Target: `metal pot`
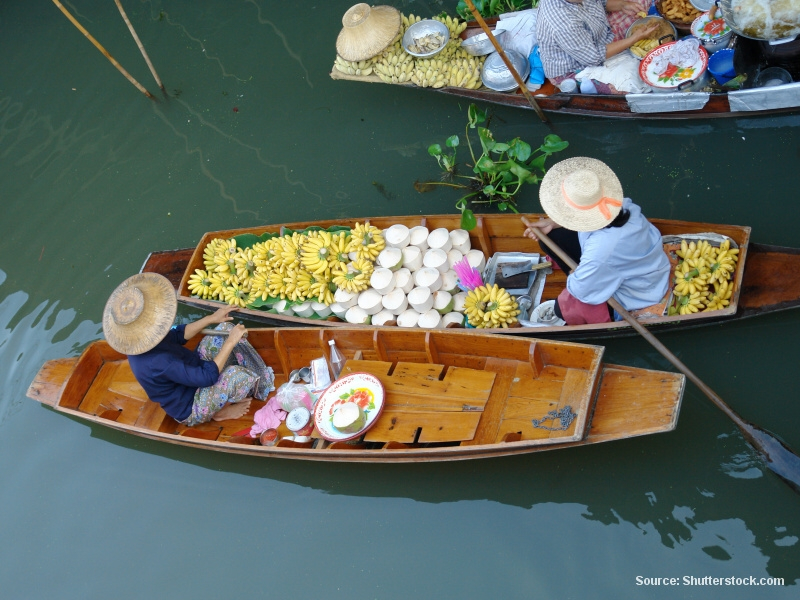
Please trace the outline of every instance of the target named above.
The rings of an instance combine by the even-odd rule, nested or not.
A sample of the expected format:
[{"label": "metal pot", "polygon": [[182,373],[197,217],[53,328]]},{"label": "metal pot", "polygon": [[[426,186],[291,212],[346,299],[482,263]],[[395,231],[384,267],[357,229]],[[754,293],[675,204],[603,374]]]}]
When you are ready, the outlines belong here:
[{"label": "metal pot", "polygon": [[[663,17],[650,15],[645,17],[639,18],[630,25],[626,32],[626,38],[630,36],[632,32],[638,25],[646,23],[649,21],[654,19],[662,21],[669,27],[671,33],[664,34],[658,38],[658,44],[661,45],[669,41],[675,41],[678,39],[677,30],[674,24]],[[639,60],[643,58],[637,55],[630,49],[628,51]]]},{"label": "metal pot", "polygon": [[691,32],[700,42],[710,55],[717,51],[722,49],[727,48],[733,35],[733,31],[727,23],[721,18],[716,18],[710,21],[708,11],[698,16],[693,22],[691,28]]}]

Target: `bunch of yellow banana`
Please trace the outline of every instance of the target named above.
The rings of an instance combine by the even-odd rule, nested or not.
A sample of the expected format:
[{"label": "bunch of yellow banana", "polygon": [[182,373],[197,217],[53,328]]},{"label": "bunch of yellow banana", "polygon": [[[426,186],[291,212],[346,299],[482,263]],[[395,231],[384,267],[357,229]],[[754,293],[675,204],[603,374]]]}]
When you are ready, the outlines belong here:
[{"label": "bunch of yellow banana", "polygon": [[415,63],[414,57],[406,52],[403,48],[401,42],[398,40],[386,48],[381,54],[376,57],[373,66],[373,72],[379,76],[386,83],[404,83],[410,80],[411,73],[413,72]]},{"label": "bunch of yellow banana", "polygon": [[225,290],[227,286],[226,282],[216,273],[210,273],[209,276],[211,281],[210,288],[210,298],[217,299],[221,301],[225,301]]},{"label": "bunch of yellow banana", "polygon": [[345,269],[350,260],[348,248],[350,241],[350,234],[344,231],[340,231],[331,237],[330,252],[328,256],[328,262],[331,270],[337,270]]},{"label": "bunch of yellow banana", "polygon": [[280,238],[281,242],[281,248],[280,252],[281,258],[281,263],[288,269],[295,269],[299,266],[302,253],[302,248],[308,239],[306,235],[295,232],[290,235],[285,235]]},{"label": "bunch of yellow banana", "polygon": [[638,57],[641,58],[645,56],[649,52],[659,46],[658,40],[649,38],[645,38],[638,41],[630,47],[630,51]]},{"label": "bunch of yellow banana", "polygon": [[196,269],[193,275],[190,276],[188,282],[188,290],[194,295],[204,299],[210,298],[212,296],[211,291],[212,280],[206,270]]},{"label": "bunch of yellow banana", "polygon": [[708,291],[704,290],[705,291],[696,291],[690,294],[678,296],[677,302],[678,308],[678,313],[682,315],[694,313],[702,311],[705,306],[705,302],[708,296]]},{"label": "bunch of yellow banana", "polygon": [[224,292],[224,299],[228,304],[244,308],[250,300],[250,295],[248,290],[237,282],[227,285]]},{"label": "bunch of yellow banana", "polygon": [[401,20],[402,22],[401,33],[404,33],[407,28],[411,25],[422,20],[422,17],[417,15],[411,14],[407,16],[401,13]]},{"label": "bunch of yellow banana", "polygon": [[421,87],[426,87],[441,88],[448,84],[451,67],[448,61],[438,57],[427,59],[418,59],[416,62],[416,67],[410,77],[411,82]]},{"label": "bunch of yellow banana", "polygon": [[257,261],[255,253],[251,247],[246,249],[240,249],[234,256],[234,263],[236,270],[236,275],[240,282],[243,282],[249,280],[255,272],[257,266],[256,263]]},{"label": "bunch of yellow banana", "polygon": [[285,298],[292,301],[301,302],[305,301],[307,288],[305,281],[301,282],[300,277],[302,273],[308,273],[303,269],[298,268],[296,269],[287,269],[283,276]]},{"label": "bunch of yellow banana", "polygon": [[485,57],[476,57],[468,55],[462,50],[463,55],[455,56],[451,61],[450,74],[447,84],[452,87],[460,87],[468,89],[476,89],[482,85],[481,74],[483,63]]},{"label": "bunch of yellow banana", "polygon": [[324,231],[310,233],[301,250],[301,256],[300,261],[303,267],[310,272],[315,274],[322,273],[329,269],[329,265],[330,247],[332,239],[332,234]]},{"label": "bunch of yellow banana", "polygon": [[684,260],[691,259],[708,258],[714,250],[714,248],[707,240],[701,240],[699,243],[693,240],[689,242],[682,238],[680,250],[676,251],[677,256]]},{"label": "bunch of yellow banana", "polygon": [[208,244],[204,250],[203,255],[204,264],[207,271],[214,271],[217,265],[215,258],[218,252],[221,252],[224,245],[227,249],[227,241],[220,238],[215,238]]},{"label": "bunch of yellow banana", "polygon": [[467,21],[459,21],[457,17],[452,17],[448,15],[444,17],[438,16],[431,17],[443,23],[448,27],[450,34],[450,40],[458,39],[460,34],[467,28]]},{"label": "bunch of yellow banana", "polygon": [[710,272],[708,265],[702,257],[686,259],[677,265],[674,271],[675,281],[675,285],[674,290],[676,295],[683,296],[690,295],[707,289]]},{"label": "bunch of yellow banana", "polygon": [[306,299],[316,298],[320,302],[329,305],[333,303],[333,292],[330,288],[331,280],[331,276],[330,271],[324,271],[318,274],[316,273],[312,274],[307,271],[302,270],[298,272],[297,281],[297,286],[302,292]]},{"label": "bunch of yellow banana", "polygon": [[344,269],[337,269],[332,272],[332,282],[340,289],[353,293],[361,292],[369,287],[370,278],[374,269],[374,265],[369,259],[360,258],[346,265]]},{"label": "bunch of yellow banana", "polygon": [[516,316],[520,313],[518,305],[506,290],[495,284],[491,286],[481,285],[468,292],[465,300],[464,311],[471,325],[477,328],[495,328],[500,327],[505,328],[517,320]]},{"label": "bunch of yellow banana", "polygon": [[706,310],[718,310],[727,307],[730,303],[730,299],[732,295],[733,287],[731,283],[727,280],[722,281],[715,281],[713,284],[713,290],[708,294]]},{"label": "bunch of yellow banana", "polygon": [[348,61],[337,55],[334,65],[336,69],[345,74],[360,76],[367,76],[373,73],[375,57],[360,61]]},{"label": "bunch of yellow banana", "polygon": [[385,241],[380,229],[372,225],[368,221],[362,224],[358,223],[352,228],[348,248],[348,252],[356,252],[357,259],[365,259],[374,262],[379,254],[385,248]]},{"label": "bunch of yellow banana", "polygon": [[730,240],[727,239],[723,241],[718,249],[715,248],[709,261],[711,274],[709,280],[711,282],[722,282],[732,279],[735,271],[738,258],[739,250],[735,248],[730,248]]}]

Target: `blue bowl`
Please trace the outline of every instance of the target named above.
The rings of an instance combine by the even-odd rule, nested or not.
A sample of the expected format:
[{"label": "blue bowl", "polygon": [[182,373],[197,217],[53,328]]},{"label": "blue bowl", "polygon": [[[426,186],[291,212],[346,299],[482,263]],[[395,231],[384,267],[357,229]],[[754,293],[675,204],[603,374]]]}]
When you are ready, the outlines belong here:
[{"label": "blue bowl", "polygon": [[736,76],[733,59],[734,57],[734,49],[723,49],[716,52],[709,57],[708,66],[708,70],[715,78],[721,86]]}]

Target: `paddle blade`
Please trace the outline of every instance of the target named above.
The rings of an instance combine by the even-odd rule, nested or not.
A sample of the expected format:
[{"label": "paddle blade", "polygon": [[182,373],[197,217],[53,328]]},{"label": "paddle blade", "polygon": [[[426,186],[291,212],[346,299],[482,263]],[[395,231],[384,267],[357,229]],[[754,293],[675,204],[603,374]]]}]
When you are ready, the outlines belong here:
[{"label": "paddle blade", "polygon": [[768,468],[784,480],[796,492],[800,493],[800,456],[774,435],[763,429],[750,423],[746,422],[742,430],[749,443],[757,450],[764,460]]}]

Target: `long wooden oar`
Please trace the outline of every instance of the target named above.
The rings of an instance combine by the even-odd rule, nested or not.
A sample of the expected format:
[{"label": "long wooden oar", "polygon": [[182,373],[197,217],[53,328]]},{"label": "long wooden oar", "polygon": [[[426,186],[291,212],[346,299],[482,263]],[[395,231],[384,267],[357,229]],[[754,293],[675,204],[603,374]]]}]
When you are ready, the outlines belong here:
[{"label": "long wooden oar", "polygon": [[533,109],[536,111],[542,121],[547,124],[548,120],[532,95],[525,85],[516,69],[506,55],[504,51],[485,22],[482,16],[475,6],[472,0],[464,0],[479,25],[486,34],[498,53]]},{"label": "long wooden oar", "polygon": [[[796,491],[800,494],[800,456],[772,434],[760,427],[743,419],[724,402],[720,397],[669,350],[613,297],[608,300],[609,305],[662,355],[691,381],[724,413],[734,422],[750,445],[758,452],[768,468],[778,475]],[[538,230],[535,235],[563,260],[570,269],[575,269],[576,263],[544,233]],[[523,216],[521,221],[528,227],[537,227]]]},{"label": "long wooden oar", "polygon": [[140,91],[148,97],[155,100],[151,93],[148,91],[120,65],[94,37],[88,32],[58,0],[53,0],[54,3],[73,24],[105,57]]},{"label": "long wooden oar", "polygon": [[121,0],[115,0],[115,2],[121,15],[133,37],[139,49],[155,80],[162,92],[166,93],[164,86],[157,73],[142,43],[121,4]]}]

